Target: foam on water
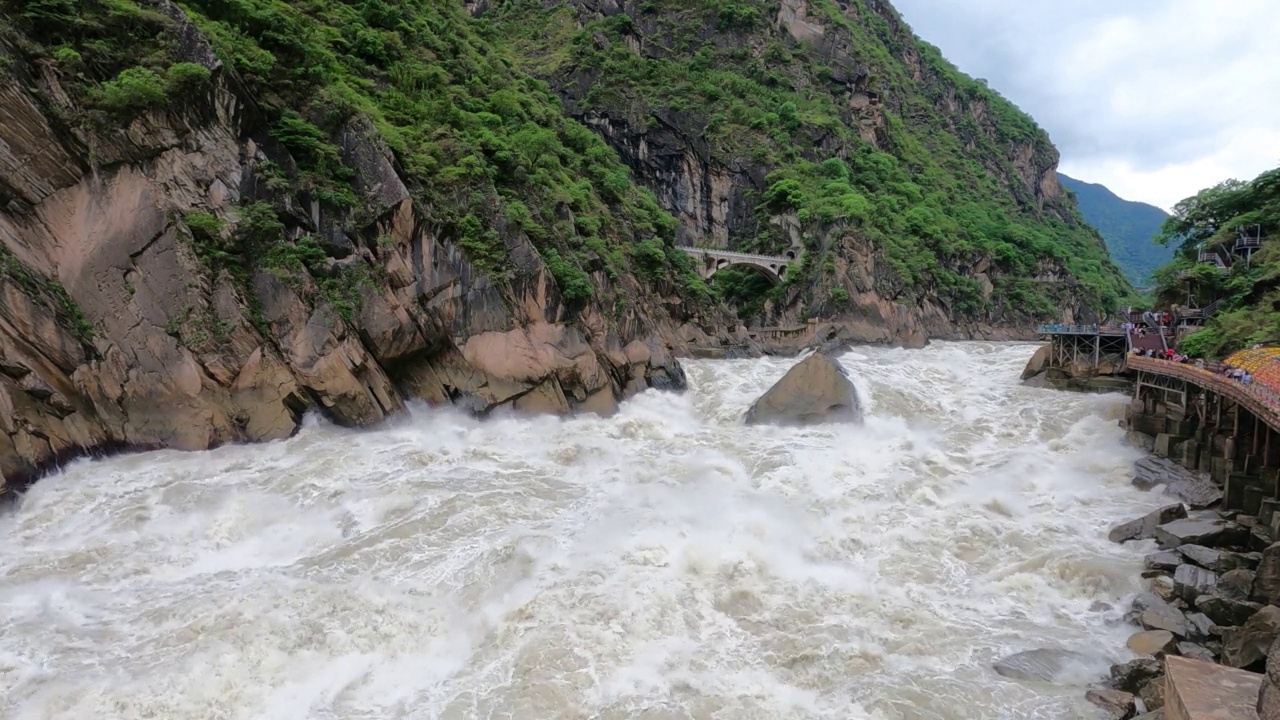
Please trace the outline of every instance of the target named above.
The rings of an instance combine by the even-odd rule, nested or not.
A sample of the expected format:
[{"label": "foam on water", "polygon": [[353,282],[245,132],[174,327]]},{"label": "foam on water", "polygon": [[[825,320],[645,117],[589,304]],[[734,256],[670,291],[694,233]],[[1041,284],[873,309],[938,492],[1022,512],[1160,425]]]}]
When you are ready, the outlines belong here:
[{"label": "foam on water", "polygon": [[[377,431],[350,431],[312,420],[290,441],[196,453],[156,452],[74,465],[38,483],[0,522],[0,717],[39,718],[401,718],[843,718],[1097,718],[1078,684],[1124,656],[1125,627],[1108,627],[1096,601],[1118,606],[1136,590],[1142,548],[1108,543],[1106,528],[1159,504],[1127,483],[1138,452],[1121,443],[1122,396],[1078,395],[1021,387],[1016,380],[1030,346],[941,342],[920,351],[861,349],[843,356],[867,407],[865,425],[787,429],[742,426],[741,414],[794,360],[688,361],[689,394],[642,393],[613,418],[472,419],[450,411],[421,408]],[[1070,685],[1006,680],[989,667],[1001,655],[1042,646],[1075,650],[1097,659]]]}]

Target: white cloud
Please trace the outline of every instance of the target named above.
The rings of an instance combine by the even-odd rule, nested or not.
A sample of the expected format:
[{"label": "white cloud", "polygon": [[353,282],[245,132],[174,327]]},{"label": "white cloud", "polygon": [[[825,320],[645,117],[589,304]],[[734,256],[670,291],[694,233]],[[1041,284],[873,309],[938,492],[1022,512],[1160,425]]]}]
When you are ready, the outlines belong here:
[{"label": "white cloud", "polygon": [[1280,6],[1272,0],[1127,0],[1080,0],[1070,3],[1029,2],[1025,0],[896,0],[895,4],[920,37],[936,45],[966,73],[988,79],[992,86],[1036,118],[1062,151],[1064,171],[1083,180],[1103,183],[1122,196],[1166,207],[1228,177],[1247,179],[1280,163],[1280,42]]}]

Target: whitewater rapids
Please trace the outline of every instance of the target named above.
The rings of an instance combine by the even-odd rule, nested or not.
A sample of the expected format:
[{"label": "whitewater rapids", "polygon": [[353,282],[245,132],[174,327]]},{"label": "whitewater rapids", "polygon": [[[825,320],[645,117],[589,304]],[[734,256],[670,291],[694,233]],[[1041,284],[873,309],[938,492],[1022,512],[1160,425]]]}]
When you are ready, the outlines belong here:
[{"label": "whitewater rapids", "polygon": [[865,425],[786,429],[742,425],[745,408],[796,360],[686,361],[690,390],[682,395],[647,392],[628,402],[616,417],[472,419],[450,410],[420,408],[375,431],[345,430],[314,420],[289,441],[195,453],[164,451],[76,463],[34,485],[19,503],[0,512],[0,717],[185,720],[434,718],[451,719],[857,719],[1099,718],[1080,685],[1017,681],[995,675],[991,661],[1016,651],[1055,646],[1096,656],[1085,676],[1129,657],[1123,643],[1134,628],[1110,623],[1136,591],[1145,545],[1108,543],[1106,529],[1161,504],[1157,496],[1130,487],[1130,465],[1139,456],[1116,426],[1127,398],[1026,388],[1017,382],[1030,345],[940,342],[922,350],[858,349],[842,356],[866,405]]}]

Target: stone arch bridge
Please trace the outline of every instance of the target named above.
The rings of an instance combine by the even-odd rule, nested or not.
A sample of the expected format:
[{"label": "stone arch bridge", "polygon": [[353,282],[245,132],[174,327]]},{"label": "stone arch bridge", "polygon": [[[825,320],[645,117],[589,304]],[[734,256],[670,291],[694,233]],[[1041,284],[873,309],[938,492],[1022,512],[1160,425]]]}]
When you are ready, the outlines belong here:
[{"label": "stone arch bridge", "polygon": [[733,252],[724,250],[690,247],[679,248],[700,261],[699,270],[702,278],[709,278],[720,270],[734,266],[746,266],[758,270],[774,284],[778,284],[785,280],[788,268],[799,260],[800,248],[789,248],[783,256],[771,256]]}]

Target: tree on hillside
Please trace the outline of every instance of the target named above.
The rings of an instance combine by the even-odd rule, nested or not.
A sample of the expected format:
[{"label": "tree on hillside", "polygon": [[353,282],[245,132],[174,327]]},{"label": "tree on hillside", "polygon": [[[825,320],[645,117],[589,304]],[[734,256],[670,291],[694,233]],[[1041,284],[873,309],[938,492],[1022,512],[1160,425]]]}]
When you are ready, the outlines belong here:
[{"label": "tree on hillside", "polygon": [[[1257,343],[1280,343],[1280,167],[1263,173],[1251,181],[1228,180],[1181,201],[1175,206],[1174,213],[1163,225],[1158,241],[1179,247],[1179,257],[1156,273],[1158,296],[1171,299],[1186,293],[1184,284],[1190,279],[1201,295],[1199,302],[1221,301],[1218,313],[1211,318],[1203,329],[1185,339],[1182,349],[1194,355],[1219,355]],[[1238,259],[1224,272],[1196,261],[1200,249],[1234,244],[1241,228],[1257,228],[1264,240],[1263,246],[1247,263]]]},{"label": "tree on hillside", "polygon": [[1173,215],[1163,224],[1158,241],[1178,248],[1180,253],[1193,256],[1199,249],[1235,239],[1238,228],[1262,224],[1264,234],[1275,231],[1280,223],[1280,168],[1265,172],[1249,183],[1232,179],[1206,189],[1175,204]]}]

